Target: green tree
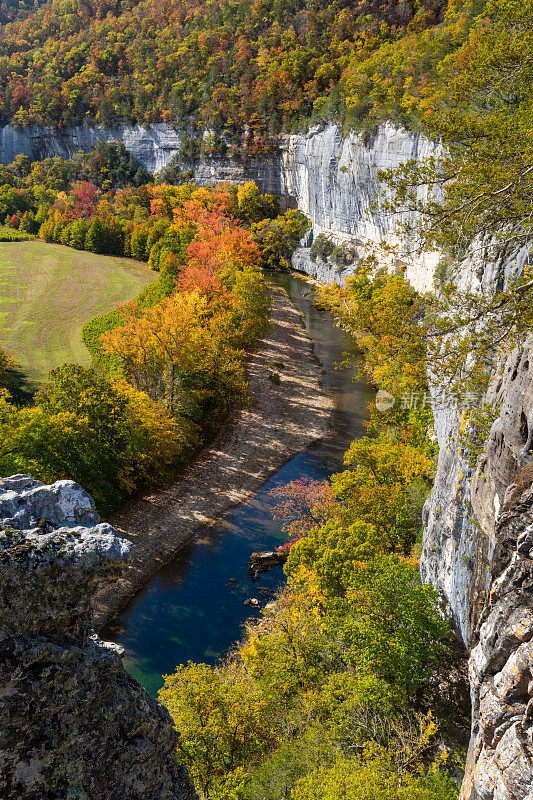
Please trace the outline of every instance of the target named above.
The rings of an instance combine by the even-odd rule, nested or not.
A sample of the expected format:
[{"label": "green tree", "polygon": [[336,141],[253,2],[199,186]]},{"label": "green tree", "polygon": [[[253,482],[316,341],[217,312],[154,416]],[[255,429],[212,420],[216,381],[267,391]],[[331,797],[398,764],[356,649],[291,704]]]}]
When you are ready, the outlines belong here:
[{"label": "green tree", "polygon": [[85,250],[85,243],[88,230],[88,226],[86,220],[78,219],[73,222],[70,227],[70,245],[76,249],[81,250]]},{"label": "green tree", "polygon": [[342,520],[357,518],[373,524],[379,533],[379,537],[384,549],[408,552],[421,525],[421,513],[424,500],[431,487],[434,470],[434,464],[424,451],[402,441],[387,433],[382,433],[376,438],[363,437],[353,442],[345,455],[345,465],[351,468],[333,476],[332,489],[341,502],[339,513]]},{"label": "green tree", "polygon": [[325,624],[329,635],[337,644],[338,658],[362,675],[368,674],[381,678],[407,697],[428,687],[429,679],[438,659],[443,657],[448,648],[447,629],[439,610],[436,594],[432,587],[420,583],[417,566],[396,555],[378,555],[368,558],[372,532],[367,524],[359,523],[347,530],[329,525],[310,534],[291,548],[288,566],[291,585],[300,586],[316,578],[318,592],[323,594],[327,610]]},{"label": "green tree", "polygon": [[272,220],[263,220],[252,225],[253,235],[261,250],[262,267],[273,269],[285,269],[289,267],[291,255],[304,234],[311,225],[308,219],[302,212],[291,210]]},{"label": "green tree", "polygon": [[262,195],[259,190],[255,182],[251,181],[231,188],[235,210],[235,215],[244,221],[250,223],[259,222],[268,218],[275,218],[279,213],[279,201],[275,195]]},{"label": "green tree", "polygon": [[341,635],[345,644],[347,663],[355,669],[379,676],[411,697],[416,693],[422,695],[439,660],[444,657],[450,646],[449,630],[441,615],[436,591],[431,586],[420,584],[418,564],[411,564],[395,554],[376,558],[366,567],[358,569],[344,599],[354,613],[343,615]]},{"label": "green tree", "polygon": [[275,731],[273,723],[274,700],[263,695],[246,674],[239,670],[226,670],[214,668],[208,665],[189,662],[187,666],[180,666],[174,675],[165,677],[165,683],[158,696],[169,710],[180,733],[177,755],[187,763],[196,786],[208,797],[217,783],[246,765],[275,743]]},{"label": "green tree", "polygon": [[[406,226],[406,234],[424,249],[441,251],[442,259],[437,274],[437,298],[427,314],[428,359],[440,383],[452,394],[461,395],[467,390],[482,392],[497,354],[524,341],[533,323],[531,308],[533,284],[528,264],[532,229],[533,191],[533,79],[530,55],[533,44],[533,2],[517,3],[512,0],[490,0],[474,23],[463,46],[441,66],[438,90],[433,93],[430,112],[425,119],[427,132],[444,143],[441,154],[428,159],[408,162],[401,169],[381,174],[395,193],[392,210],[412,210],[416,221]],[[516,257],[527,266],[521,276],[476,284],[484,271],[501,271],[499,266]],[[466,264],[475,267],[469,287],[462,279]],[[432,189],[428,199],[422,196],[418,188],[425,183]]]},{"label": "green tree", "polygon": [[121,497],[158,475],[162,478],[168,477],[183,458],[194,437],[190,425],[184,424],[180,418],[172,419],[145,395],[126,386],[117,385],[99,376],[93,370],[67,364],[51,372],[49,380],[36,396],[36,405],[18,410],[4,399],[3,418],[0,423],[0,472],[7,475],[16,472],[28,472],[43,480],[74,479],[92,494],[100,510],[105,511],[115,507]]},{"label": "green tree", "polygon": [[0,348],[0,387],[5,388],[7,384],[6,382],[9,370],[13,369],[14,363],[12,359],[4,350]]},{"label": "green tree", "polygon": [[300,779],[291,795],[291,800],[365,800],[448,800],[456,800],[458,793],[457,787],[448,772],[436,761],[429,767],[422,766],[420,757],[414,757],[412,752],[403,752],[404,765],[396,752],[383,748],[367,747],[362,755],[351,759],[338,756],[333,765],[316,769]]},{"label": "green tree", "polygon": [[332,285],[321,289],[319,294],[323,302],[332,309],[338,322],[349,330],[359,348],[364,354],[364,370],[375,385],[390,392],[399,399],[404,393],[424,390],[427,386],[426,369],[426,354],[423,323],[423,301],[402,274],[389,275],[386,270],[376,270],[376,264],[372,261],[359,269],[347,281],[344,287]]},{"label": "green tree", "polygon": [[60,243],[67,246],[71,244],[71,225],[66,225],[61,231],[59,239]]},{"label": "green tree", "polygon": [[148,230],[143,227],[136,227],[132,234],[130,241],[130,248],[132,257],[142,260],[147,260],[149,254],[146,250],[148,239]]},{"label": "green tree", "polygon": [[24,211],[19,228],[20,231],[32,234],[35,234],[38,230],[38,225],[35,221],[35,217],[33,211]]},{"label": "green tree", "polygon": [[85,249],[96,254],[102,254],[106,252],[107,248],[107,240],[106,231],[102,222],[97,218],[95,218],[87,231],[85,241]]},{"label": "green tree", "polygon": [[232,288],[232,292],[235,303],[234,325],[237,332],[236,339],[237,346],[249,347],[263,334],[269,322],[272,301],[270,292],[265,284],[261,270],[255,267],[247,267],[235,272]]}]

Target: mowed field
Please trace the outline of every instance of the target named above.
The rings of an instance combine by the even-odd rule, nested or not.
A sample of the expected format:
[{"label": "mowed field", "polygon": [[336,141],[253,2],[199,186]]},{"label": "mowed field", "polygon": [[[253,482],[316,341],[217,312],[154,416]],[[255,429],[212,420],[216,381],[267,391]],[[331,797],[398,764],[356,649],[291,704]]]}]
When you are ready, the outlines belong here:
[{"label": "mowed field", "polygon": [[88,365],[91,359],[81,339],[81,329],[87,321],[114,308],[117,304],[133,298],[146,286],[157,279],[157,274],[143,263],[128,259],[98,255],[36,240],[22,242],[0,242],[0,346],[8,352],[32,381],[41,381],[46,378],[50,369],[66,362]]}]

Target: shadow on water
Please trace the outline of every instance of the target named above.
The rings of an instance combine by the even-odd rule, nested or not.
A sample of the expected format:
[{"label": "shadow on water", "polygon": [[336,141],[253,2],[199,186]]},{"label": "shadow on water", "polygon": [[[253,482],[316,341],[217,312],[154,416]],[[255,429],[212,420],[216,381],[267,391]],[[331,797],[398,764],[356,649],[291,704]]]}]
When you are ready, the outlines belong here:
[{"label": "shadow on water", "polygon": [[272,519],[271,510],[275,502],[269,495],[270,489],[296,478],[323,479],[342,468],[342,456],[352,440],[364,434],[363,423],[372,390],[365,384],[354,380],[354,369],[336,367],[351,346],[350,338],[334,326],[330,315],[316,308],[307,297],[310,291],[306,282],[288,275],[279,275],[277,280],[288,292],[293,302],[302,313],[308,333],[314,343],[315,353],[325,367],[324,385],[336,398],[332,435],[301,452],[274,474],[254,497],[228,514],[214,525],[201,531],[197,537],[181,550],[177,557],[154,577],[149,585],[135,596],[119,617],[107,626],[101,635],[123,645],[126,650],[125,667],[154,695],[162,684],[162,674],[171,673],[178,664],[192,661],[214,663],[225,655],[241,634],[243,621],[256,612],[243,604],[248,597],[257,597],[263,604],[285,578],[279,568],[261,575],[255,584],[247,575],[248,558],[253,551],[270,549],[284,541],[280,523]]}]

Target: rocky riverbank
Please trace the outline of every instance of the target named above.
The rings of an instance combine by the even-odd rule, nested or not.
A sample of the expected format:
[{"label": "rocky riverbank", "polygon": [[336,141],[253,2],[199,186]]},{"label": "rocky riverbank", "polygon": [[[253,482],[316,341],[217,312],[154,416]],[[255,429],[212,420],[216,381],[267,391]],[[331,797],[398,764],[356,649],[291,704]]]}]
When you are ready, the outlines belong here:
[{"label": "rocky riverbank", "polygon": [[[247,499],[284,463],[309,444],[327,434],[334,402],[322,387],[322,368],[317,360],[299,314],[281,289],[275,288],[271,328],[248,361],[249,390],[253,402],[249,408],[233,412],[214,441],[197,458],[179,479],[167,488],[143,496],[128,505],[110,521],[122,536],[132,541],[133,550],[128,569],[111,589],[97,597],[95,627],[100,628],[119,611],[131,596],[153,576],[159,568],[170,561],[186,541],[202,527],[218,518],[231,508]],[[279,373],[279,384],[271,378]]]}]

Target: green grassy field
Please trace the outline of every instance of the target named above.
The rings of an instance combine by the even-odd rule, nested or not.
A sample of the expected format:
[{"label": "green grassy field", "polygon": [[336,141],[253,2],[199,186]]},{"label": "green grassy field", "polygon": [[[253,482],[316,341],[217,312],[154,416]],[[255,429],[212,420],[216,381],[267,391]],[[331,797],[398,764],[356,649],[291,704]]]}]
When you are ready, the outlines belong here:
[{"label": "green grassy field", "polygon": [[36,240],[21,242],[0,242],[0,346],[13,356],[16,362],[32,381],[43,381],[50,369],[66,362],[88,365],[91,359],[81,339],[81,327],[89,320],[114,308],[117,304],[133,298],[147,285],[159,277],[143,263],[127,259],[98,255]]}]

